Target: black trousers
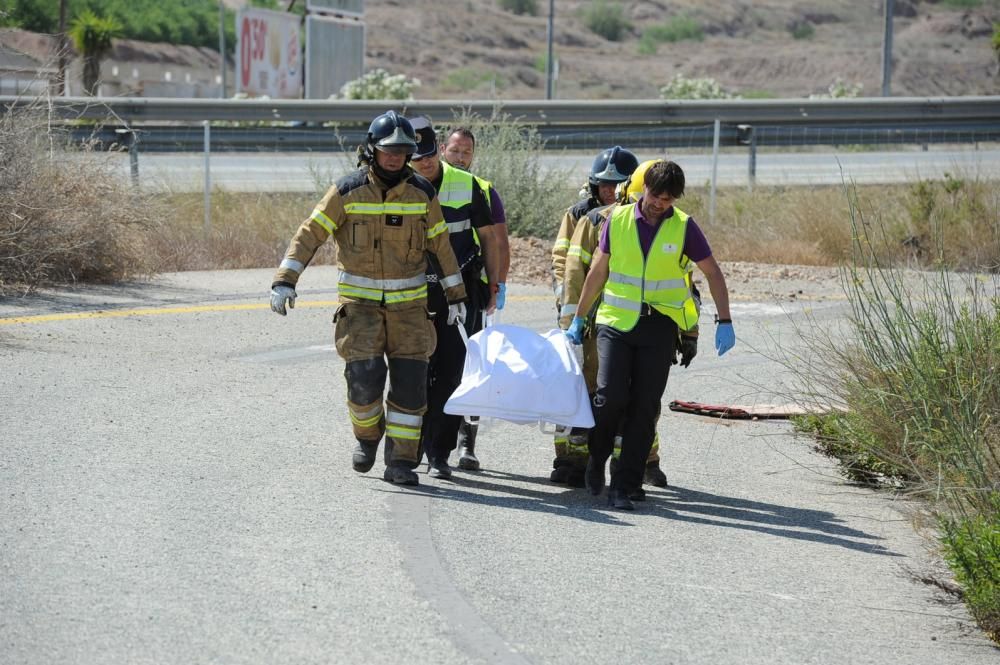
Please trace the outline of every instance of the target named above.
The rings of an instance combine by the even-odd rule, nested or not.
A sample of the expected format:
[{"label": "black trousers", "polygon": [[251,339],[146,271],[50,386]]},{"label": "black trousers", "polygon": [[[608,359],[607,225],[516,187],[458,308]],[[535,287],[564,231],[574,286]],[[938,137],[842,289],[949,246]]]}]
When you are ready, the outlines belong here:
[{"label": "black trousers", "polygon": [[621,428],[623,437],[622,450],[617,468],[611,479],[611,486],[627,489],[641,488],[645,466],[653,442],[657,417],[674,355],[677,326],[672,319],[653,310],[650,314],[641,316],[633,329],[627,333],[605,325],[598,326],[597,341],[599,364],[596,390],[592,399],[595,426],[589,439],[589,451],[596,464],[604,464],[612,453],[614,438]]},{"label": "black trousers", "polygon": [[[447,324],[448,304],[443,290],[438,283],[430,283],[428,287],[428,309],[434,313],[433,320],[437,337],[437,346],[429,360],[428,375],[427,410],[423,420],[421,435],[421,447],[430,459],[446,459],[457,446],[458,433],[463,417],[443,413],[445,403],[460,384],[464,366],[466,348],[456,326]],[[470,336],[483,328],[483,313],[488,303],[487,285],[480,281],[478,267],[474,270],[463,271],[463,279],[469,299],[466,304],[467,311],[465,327]]]}]

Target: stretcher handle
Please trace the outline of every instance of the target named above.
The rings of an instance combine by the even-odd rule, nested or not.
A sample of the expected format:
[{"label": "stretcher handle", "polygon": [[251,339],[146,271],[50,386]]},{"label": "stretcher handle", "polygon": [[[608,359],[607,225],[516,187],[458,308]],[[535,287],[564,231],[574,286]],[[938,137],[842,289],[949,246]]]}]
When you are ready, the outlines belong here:
[{"label": "stretcher handle", "polygon": [[[543,434],[550,435],[568,435],[572,428],[572,427],[544,421],[538,421],[539,429]],[[551,424],[552,430],[545,428]]]}]

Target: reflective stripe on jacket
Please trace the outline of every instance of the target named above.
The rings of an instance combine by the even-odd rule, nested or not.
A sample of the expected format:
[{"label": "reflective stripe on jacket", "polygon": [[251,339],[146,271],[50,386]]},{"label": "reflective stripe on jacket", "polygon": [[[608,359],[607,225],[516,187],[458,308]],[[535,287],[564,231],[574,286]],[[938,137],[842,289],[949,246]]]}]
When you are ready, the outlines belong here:
[{"label": "reflective stripe on jacket", "polygon": [[622,331],[632,330],[638,321],[644,303],[674,320],[682,331],[691,330],[698,322],[698,309],[692,294],[687,267],[689,262],[683,254],[688,215],[674,207],[672,216],[661,223],[647,256],[643,256],[635,212],[638,204],[617,207],[609,220],[611,252],[609,263],[609,275],[603,291],[603,301],[598,310],[596,323],[611,326]]},{"label": "reflective stripe on jacket", "polygon": [[427,292],[425,273],[428,253],[435,256],[445,276],[442,282],[450,303],[466,298],[460,271],[448,238],[447,227],[432,185],[418,175],[410,173],[394,186],[387,189],[369,169],[363,169],[342,178],[329,191],[294,236],[274,280],[294,285],[321,245],[332,235],[337,244],[337,259],[340,270],[339,293],[341,301],[373,301],[392,306],[425,300]]}]

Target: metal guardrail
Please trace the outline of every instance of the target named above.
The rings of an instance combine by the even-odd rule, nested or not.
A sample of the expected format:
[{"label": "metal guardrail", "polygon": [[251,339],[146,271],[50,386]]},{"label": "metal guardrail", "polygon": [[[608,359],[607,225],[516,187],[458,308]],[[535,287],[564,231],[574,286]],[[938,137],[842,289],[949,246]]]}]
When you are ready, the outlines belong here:
[{"label": "metal guardrail", "polygon": [[574,124],[615,126],[700,124],[718,121],[729,124],[800,124],[981,122],[1000,124],[1000,96],[749,100],[692,101],[688,100],[584,100],[562,101],[523,100],[499,101],[467,100],[352,101],[344,100],[263,100],[63,97],[46,99],[0,96],[0,104],[5,108],[45,107],[61,118],[107,121],[117,118],[125,124],[154,121],[192,122],[197,121],[276,121],[314,123],[331,122],[346,125],[366,125],[376,115],[390,108],[405,114],[427,114],[439,121],[465,111],[489,118],[496,110],[524,123],[543,126]]},{"label": "metal guardrail", "polygon": [[[976,123],[847,125],[721,125],[719,145],[723,147],[748,146],[753,142],[760,146],[783,146],[958,143],[1000,141],[1000,123]],[[636,149],[678,146],[710,149],[715,134],[711,125],[673,127],[608,127],[592,126],[577,128],[564,126],[538,127],[539,134],[549,149],[600,149],[609,145],[620,144]],[[289,152],[330,152],[352,149],[364,140],[365,130],[354,128],[335,129],[318,127],[289,128],[277,127],[234,128],[213,126],[211,130],[211,147],[213,151],[236,152],[280,151]],[[141,126],[130,128],[103,125],[97,128],[80,127],[72,130],[75,142],[94,141],[105,146],[116,144],[127,146],[133,132],[140,152],[187,152],[203,150],[204,132],[201,126]]]}]

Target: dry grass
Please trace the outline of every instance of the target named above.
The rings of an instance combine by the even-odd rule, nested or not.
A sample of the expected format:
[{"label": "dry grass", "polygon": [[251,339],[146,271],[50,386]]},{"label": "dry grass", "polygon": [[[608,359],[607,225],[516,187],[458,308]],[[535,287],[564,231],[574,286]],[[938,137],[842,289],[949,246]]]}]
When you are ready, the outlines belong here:
[{"label": "dry grass", "polygon": [[64,151],[64,137],[50,128],[44,107],[0,115],[0,287],[0,294],[21,293],[49,284],[81,282],[110,282],[151,274],[157,268],[156,257],[149,250],[149,239],[154,238],[163,214],[160,204],[152,196],[134,191],[103,154],[84,149],[70,153]]},{"label": "dry grass", "polygon": [[[268,267],[277,267],[298,225],[307,218],[318,199],[314,194],[297,194],[237,193],[217,191],[212,194],[211,229],[206,236],[204,224],[204,197],[200,194],[171,194],[164,199],[171,212],[170,222],[153,241],[151,249],[158,258],[161,271],[210,270]],[[316,265],[335,262],[334,244],[328,242],[317,254],[312,263]]]},{"label": "dry grass", "polygon": [[949,177],[939,181],[921,181],[900,185],[836,187],[757,188],[752,194],[740,188],[719,191],[715,223],[708,223],[708,193],[695,189],[684,198],[681,207],[696,218],[710,239],[715,254],[723,260],[802,265],[842,265],[852,257],[852,207],[863,211],[867,220],[880,225],[887,235],[886,241],[878,250],[883,260],[896,265],[929,266],[946,265],[954,269],[996,271],[1000,263],[1000,196],[995,183]]},{"label": "dry grass", "polygon": [[[956,268],[996,271],[1000,263],[1000,193],[989,183],[953,179],[942,181],[923,181],[902,185],[857,187],[846,191],[841,187],[758,187],[752,194],[743,189],[720,190],[715,223],[708,223],[708,193],[698,189],[690,190],[680,205],[702,225],[719,260],[791,265],[838,266],[850,261],[852,250],[851,208],[861,209],[885,231],[888,240],[878,249],[885,261],[899,265],[928,267],[946,265]],[[199,194],[176,194],[164,199],[172,218],[152,242],[161,270],[179,270],[269,267],[277,265],[296,227],[306,218],[318,199],[315,194],[243,194],[215,192],[212,199],[212,231],[206,240],[203,230],[203,196]],[[336,259],[329,243],[316,258],[316,263],[328,263]],[[558,218],[551,222],[553,234]]]}]

